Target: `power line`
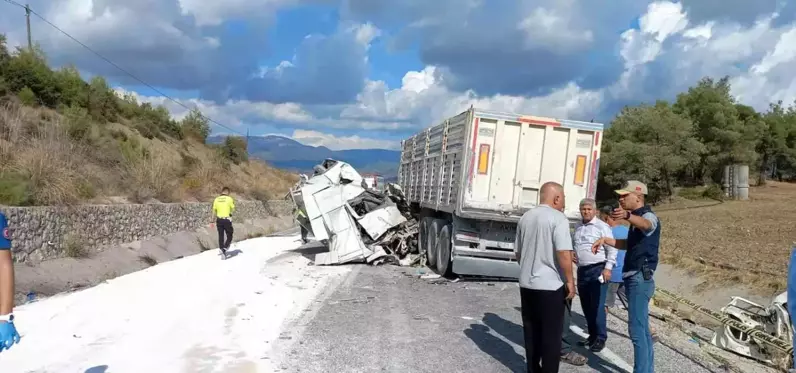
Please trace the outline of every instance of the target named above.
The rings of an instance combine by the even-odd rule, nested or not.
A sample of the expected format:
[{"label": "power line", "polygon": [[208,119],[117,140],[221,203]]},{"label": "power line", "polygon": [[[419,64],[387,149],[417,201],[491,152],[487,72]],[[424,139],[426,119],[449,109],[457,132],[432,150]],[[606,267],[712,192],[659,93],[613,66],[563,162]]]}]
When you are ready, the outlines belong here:
[{"label": "power line", "polygon": [[4,0],[7,2],[13,5],[19,6],[20,7],[25,8],[25,6],[15,1],[11,0]]},{"label": "power line", "polygon": [[[13,5],[19,6],[28,10],[29,12],[37,17],[81,46],[117,69],[168,100],[190,111],[194,109],[173,98],[139,78],[133,74],[102,55],[51,22],[33,10],[13,0],[4,0]],[[199,115],[210,122],[239,135],[243,136],[243,134],[199,112]]]}]

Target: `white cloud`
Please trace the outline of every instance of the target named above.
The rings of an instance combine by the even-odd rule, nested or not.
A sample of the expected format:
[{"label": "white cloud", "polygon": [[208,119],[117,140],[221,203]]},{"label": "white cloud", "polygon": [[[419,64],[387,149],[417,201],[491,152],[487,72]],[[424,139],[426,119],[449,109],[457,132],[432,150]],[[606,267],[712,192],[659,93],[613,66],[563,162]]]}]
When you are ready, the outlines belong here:
[{"label": "white cloud", "polygon": [[679,3],[662,1],[650,4],[646,13],[641,17],[640,30],[628,30],[622,34],[620,52],[625,62],[625,73],[611,89],[611,99],[631,99],[649,101],[657,99],[673,99],[675,94],[684,90],[705,76],[719,78],[726,75],[730,77],[733,93],[739,101],[752,106],[759,110],[765,110],[770,102],[781,100],[790,104],[796,97],[796,77],[790,71],[796,62],[796,24],[780,25],[776,21],[780,15],[774,13],[762,16],[752,23],[744,25],[730,21],[721,22],[713,20],[693,24]]},{"label": "white cloud", "polygon": [[337,136],[330,134],[312,130],[299,130],[293,131],[292,138],[306,145],[317,146],[324,146],[332,150],[361,149],[386,149],[395,150],[400,148],[400,141],[387,140],[368,138],[364,138],[357,135],[349,136]]}]

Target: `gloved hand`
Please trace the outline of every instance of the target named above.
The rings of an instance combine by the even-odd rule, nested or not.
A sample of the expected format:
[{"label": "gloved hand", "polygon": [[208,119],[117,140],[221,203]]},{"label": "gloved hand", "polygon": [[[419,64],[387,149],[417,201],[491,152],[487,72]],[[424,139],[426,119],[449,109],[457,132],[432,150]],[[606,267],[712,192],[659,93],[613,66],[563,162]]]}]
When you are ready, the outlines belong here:
[{"label": "gloved hand", "polygon": [[10,349],[13,344],[20,342],[20,337],[15,327],[13,322],[6,322],[0,321],[0,352],[4,350]]}]

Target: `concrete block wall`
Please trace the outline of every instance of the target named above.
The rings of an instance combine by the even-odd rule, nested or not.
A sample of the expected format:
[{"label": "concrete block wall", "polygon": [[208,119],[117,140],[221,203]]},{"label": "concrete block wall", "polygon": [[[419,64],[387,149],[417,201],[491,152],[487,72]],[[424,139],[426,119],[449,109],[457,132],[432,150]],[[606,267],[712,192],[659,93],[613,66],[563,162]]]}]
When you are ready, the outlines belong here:
[{"label": "concrete block wall", "polygon": [[[181,231],[191,231],[208,225],[211,220],[211,204],[206,203],[166,204],[92,205],[29,207],[0,207],[9,220],[13,242],[12,248],[16,262],[37,262],[64,256],[65,243],[69,240],[77,240],[86,249],[94,249],[109,245],[120,244],[175,233]],[[289,201],[236,201],[236,212],[233,217],[233,222],[291,215],[293,204]]]}]

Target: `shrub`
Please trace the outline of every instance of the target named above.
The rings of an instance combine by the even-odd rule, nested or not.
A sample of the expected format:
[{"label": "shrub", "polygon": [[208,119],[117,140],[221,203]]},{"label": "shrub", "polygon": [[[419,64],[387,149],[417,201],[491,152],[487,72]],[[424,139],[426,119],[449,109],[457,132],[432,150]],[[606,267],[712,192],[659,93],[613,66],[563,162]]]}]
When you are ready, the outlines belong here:
[{"label": "shrub", "polygon": [[33,91],[28,87],[24,87],[17,95],[20,100],[24,105],[31,106],[36,106],[38,103],[38,99]]},{"label": "shrub", "polygon": [[0,204],[16,206],[21,206],[30,205],[32,202],[32,195],[31,186],[28,180],[21,174],[13,172],[5,172],[0,174]]}]

